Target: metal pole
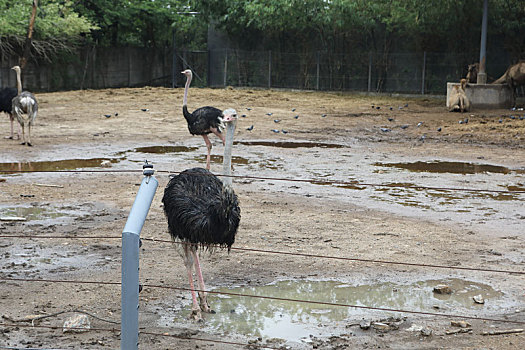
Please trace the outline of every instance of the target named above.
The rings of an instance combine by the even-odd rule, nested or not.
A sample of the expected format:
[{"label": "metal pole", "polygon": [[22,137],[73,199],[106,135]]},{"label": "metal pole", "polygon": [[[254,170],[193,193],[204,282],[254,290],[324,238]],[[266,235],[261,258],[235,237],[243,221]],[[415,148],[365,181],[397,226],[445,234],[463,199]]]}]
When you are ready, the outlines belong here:
[{"label": "metal pole", "polygon": [[227,83],[227,78],[228,60],[228,52],[229,51],[225,50],[224,71],[223,86],[226,87]]},{"label": "metal pole", "polygon": [[483,8],[482,29],[481,34],[480,57],[480,61],[479,63],[480,67],[477,78],[477,84],[486,84],[487,79],[486,70],[486,45],[487,35],[488,13],[488,0],[484,0]]},{"label": "metal pole", "polygon": [[176,82],[177,60],[176,44],[175,27],[174,27],[172,31],[172,88],[176,88],[177,86]]},{"label": "metal pole", "polygon": [[425,93],[425,81],[426,63],[426,56],[427,54],[425,50],[424,53],[423,58],[422,75],[421,93],[423,96]]},{"label": "metal pole", "polygon": [[317,67],[316,84],[316,90],[319,90],[320,71],[320,54],[318,50],[316,55]]},{"label": "metal pole", "polygon": [[141,184],[130,212],[122,234],[122,264],[121,271],[122,275],[121,294],[121,350],[129,350],[138,349],[138,337],[139,333],[138,318],[139,296],[139,256],[140,234],[157,188],[158,182],[152,175],[154,174],[153,165],[146,163],[143,167],[145,176]]},{"label": "metal pole", "polygon": [[268,60],[268,87],[270,90],[271,86],[271,58],[272,60],[271,50],[269,51]]},{"label": "metal pole", "polygon": [[369,55],[369,60],[368,77],[368,92],[371,92],[371,88],[372,72],[372,52],[370,52]]}]

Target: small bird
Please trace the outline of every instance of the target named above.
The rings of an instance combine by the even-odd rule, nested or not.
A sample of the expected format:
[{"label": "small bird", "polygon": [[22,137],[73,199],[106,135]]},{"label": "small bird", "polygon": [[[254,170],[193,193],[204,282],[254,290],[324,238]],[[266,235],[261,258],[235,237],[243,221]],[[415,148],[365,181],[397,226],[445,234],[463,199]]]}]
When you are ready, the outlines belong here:
[{"label": "small bird", "polygon": [[440,127],[436,130],[439,132],[443,131],[442,130],[442,128]]},{"label": "small bird", "polygon": [[289,132],[287,130],[283,129],[281,130],[283,134],[287,134]]},{"label": "small bird", "polygon": [[417,125],[417,127],[419,127],[424,123],[421,122],[420,121]]},{"label": "small bird", "polygon": [[516,119],[514,115],[512,115],[511,114],[510,119],[514,119],[512,120]]},{"label": "small bird", "polygon": [[275,123],[278,123],[282,120],[277,119],[274,120]]},{"label": "small bird", "polygon": [[393,122],[394,120],[394,118],[388,118],[388,121]]},{"label": "small bird", "polygon": [[113,115],[109,114],[105,114],[106,119],[107,118],[109,118]]},{"label": "small bird", "polygon": [[146,112],[150,110],[146,108],[142,108],[141,111]]},{"label": "small bird", "polygon": [[392,112],[393,108],[393,107],[389,107],[389,108]]},{"label": "small bird", "polygon": [[403,125],[399,127],[402,129],[406,129],[410,126],[406,125]]},{"label": "small bird", "polygon": [[327,114],[322,114],[321,117],[323,117],[323,118],[327,116]]},{"label": "small bird", "polygon": [[379,106],[377,106],[376,109],[378,110],[382,107]]},{"label": "small bird", "polygon": [[404,105],[405,108],[409,107],[408,106],[408,103]]},{"label": "small bird", "polygon": [[392,129],[381,127],[383,128],[380,128],[382,132],[390,132],[391,130]]},{"label": "small bird", "polygon": [[500,123],[504,122],[503,121],[500,117],[499,122]]},{"label": "small bird", "polygon": [[252,109],[252,108],[247,107],[249,108],[245,108],[249,111],[253,110]]},{"label": "small bird", "polygon": [[299,115],[295,115],[294,118],[297,119],[299,118]]},{"label": "small bird", "polygon": [[118,116],[120,114],[117,112],[116,111],[115,116]]},{"label": "small bird", "polygon": [[292,108],[292,110],[290,111],[295,112],[296,108]]},{"label": "small bird", "polygon": [[268,116],[272,116],[274,114],[270,112],[265,114]]},{"label": "small bird", "polygon": [[242,114],[241,117],[244,118],[246,117],[246,114]]},{"label": "small bird", "polygon": [[246,130],[251,131],[254,129],[254,125],[249,126],[251,127],[246,128]]},{"label": "small bird", "polygon": [[273,132],[275,133],[279,133],[280,131],[276,129],[272,129]]}]

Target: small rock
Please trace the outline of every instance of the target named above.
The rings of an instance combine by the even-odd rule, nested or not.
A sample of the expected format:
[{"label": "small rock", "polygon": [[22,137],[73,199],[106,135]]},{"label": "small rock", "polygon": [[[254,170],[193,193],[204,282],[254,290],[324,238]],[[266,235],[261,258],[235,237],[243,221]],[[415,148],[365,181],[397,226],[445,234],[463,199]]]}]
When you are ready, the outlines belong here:
[{"label": "small rock", "polygon": [[425,337],[431,336],[433,332],[432,331],[431,329],[427,328],[423,328],[422,330],[421,328],[421,332],[420,330],[422,336],[427,336]]},{"label": "small rock", "polygon": [[378,322],[374,322],[371,327],[380,332],[387,332],[391,330],[390,325],[386,324],[387,323]]},{"label": "small rock", "polygon": [[452,289],[447,285],[443,284],[439,284],[441,285],[438,285],[433,288],[433,292],[439,294],[450,294],[452,293]]},{"label": "small rock", "polygon": [[371,322],[370,321],[366,321],[364,320],[360,322],[359,327],[364,330],[368,330],[371,326]]},{"label": "small rock", "polygon": [[465,321],[451,321],[451,326],[463,328],[467,328],[472,326],[471,325],[469,322]]},{"label": "small rock", "polygon": [[63,327],[63,331],[64,333],[69,332],[73,332],[77,333],[86,332],[90,330],[90,321],[88,317],[85,315],[79,314],[71,317],[67,319],[64,323]]},{"label": "small rock", "polygon": [[484,297],[483,299],[482,295],[478,295],[473,297],[474,302],[478,304],[484,304],[485,302]]}]

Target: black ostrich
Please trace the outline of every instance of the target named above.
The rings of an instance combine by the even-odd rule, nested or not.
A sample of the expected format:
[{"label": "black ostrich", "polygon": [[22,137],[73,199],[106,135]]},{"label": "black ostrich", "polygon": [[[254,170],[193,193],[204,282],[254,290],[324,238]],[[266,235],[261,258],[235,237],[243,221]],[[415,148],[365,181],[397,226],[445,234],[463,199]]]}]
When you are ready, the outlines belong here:
[{"label": "black ostrich", "polygon": [[[14,139],[14,129],[13,131],[14,116],[12,112],[12,99],[18,95],[17,89],[8,87],[7,87],[0,90],[0,112],[4,112],[7,113],[10,119],[10,125],[11,129],[9,139]],[[20,138],[20,129],[18,133],[18,138]]]},{"label": "black ostrich", "polygon": [[188,69],[182,72],[187,77],[184,94],[183,103],[183,114],[188,124],[188,129],[192,135],[201,135],[204,139],[207,148],[206,169],[210,171],[210,162],[212,145],[207,135],[213,133],[219,137],[222,141],[223,145],[226,143],[221,131],[224,130],[224,125],[223,120],[224,116],[222,111],[216,107],[207,106],[196,109],[193,113],[190,113],[187,108],[187,97],[189,88],[192,78],[192,71]]},{"label": "black ostrich", "polygon": [[[231,162],[233,139],[237,117],[235,110],[229,108],[223,112],[223,121],[226,125],[226,138],[223,161],[223,171],[225,176],[222,181],[208,170],[201,168],[187,169],[171,179],[165,189],[163,199],[164,211],[168,222],[169,232],[173,240],[181,242],[180,252],[183,257],[189,279],[192,297],[192,311],[191,316],[197,320],[202,320],[201,312],[213,313],[206,299],[205,287],[197,252],[198,248],[205,249],[213,249],[214,246],[227,247],[229,251],[234,242],[240,219],[240,210],[237,197],[232,188],[231,167]],[[193,279],[192,267],[195,267],[199,289],[200,304],[197,300]]]}]

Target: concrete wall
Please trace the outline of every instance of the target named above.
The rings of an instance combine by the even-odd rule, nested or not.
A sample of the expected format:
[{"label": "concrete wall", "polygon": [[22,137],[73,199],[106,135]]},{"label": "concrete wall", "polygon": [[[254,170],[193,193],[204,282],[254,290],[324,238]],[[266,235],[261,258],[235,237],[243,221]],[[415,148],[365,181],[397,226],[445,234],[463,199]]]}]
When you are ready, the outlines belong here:
[{"label": "concrete wall", "polygon": [[[482,108],[480,109],[501,108],[511,108],[514,104],[512,91],[507,84],[468,84],[465,92],[471,103],[471,109]],[[449,107],[449,97],[453,86],[458,86],[461,84],[448,82],[447,85],[447,93],[446,106]]]}]

